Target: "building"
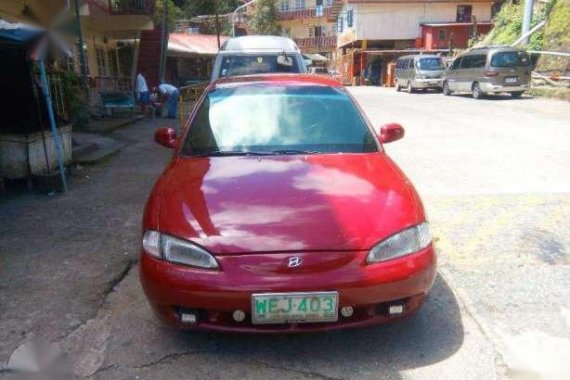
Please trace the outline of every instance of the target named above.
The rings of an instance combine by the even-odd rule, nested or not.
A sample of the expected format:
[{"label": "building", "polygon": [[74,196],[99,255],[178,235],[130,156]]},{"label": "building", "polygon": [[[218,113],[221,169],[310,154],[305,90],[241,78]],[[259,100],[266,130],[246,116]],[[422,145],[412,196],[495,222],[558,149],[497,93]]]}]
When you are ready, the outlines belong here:
[{"label": "building", "polygon": [[[140,38],[142,31],[149,31],[154,29],[152,17],[154,10],[155,0],[79,0],[80,11],[81,34],[86,61],[86,69],[90,85],[94,89],[109,87],[131,87],[131,83],[136,70],[136,62],[138,54],[136,41]],[[51,28],[56,22],[58,28],[69,41],[74,54],[69,63],[70,67],[78,73],[81,73],[81,68],[75,12],[73,1],[59,0],[12,0],[0,2],[0,17],[10,22],[22,22],[47,28]],[[67,3],[71,3],[70,9],[66,9]]]},{"label": "building", "polygon": [[283,29],[283,33],[294,40],[304,54],[319,54],[328,58],[332,65],[337,40],[336,35],[336,24],[329,19],[332,10],[333,0],[279,0],[277,4],[278,6],[278,19],[279,23]]},{"label": "building", "polygon": [[[208,35],[185,31],[169,33],[167,63],[166,80],[171,83],[179,87],[208,82],[210,78],[215,57],[218,52],[218,39],[216,35]],[[221,45],[229,38],[225,36],[220,36],[219,41]]]},{"label": "building", "polygon": [[[52,173],[55,169],[54,158],[54,140],[61,140],[65,164],[69,164],[71,160],[71,139],[74,103],[85,101],[82,89],[78,91],[77,81],[71,78],[75,72],[80,78],[85,74],[94,110],[102,110],[104,92],[123,92],[131,97],[136,69],[141,32],[154,30],[152,17],[156,0],[80,0],[76,1],[58,0],[0,0],[0,18],[7,29],[18,23],[34,26],[38,29],[57,31],[51,36],[68,54],[46,54],[45,63],[47,67],[53,114],[53,118],[48,113],[48,102],[36,95],[44,89],[39,83],[38,66],[31,55],[32,43],[17,48],[6,43],[0,45],[2,83],[6,86],[3,100],[10,99],[0,103],[4,107],[0,113],[0,162],[0,178],[16,179],[36,177]],[[56,124],[58,139],[48,133],[52,118]],[[79,4],[78,10],[74,8],[74,4]]]},{"label": "building", "polygon": [[492,26],[491,17],[493,0],[473,0],[469,1],[453,0],[334,0],[328,19],[335,22],[338,28],[337,43],[338,52],[337,59],[339,71],[345,82],[358,83],[361,75],[368,68],[380,69],[381,84],[385,85],[390,83],[392,63],[401,55],[425,52],[446,53],[453,49],[468,47],[469,39],[489,31]]}]

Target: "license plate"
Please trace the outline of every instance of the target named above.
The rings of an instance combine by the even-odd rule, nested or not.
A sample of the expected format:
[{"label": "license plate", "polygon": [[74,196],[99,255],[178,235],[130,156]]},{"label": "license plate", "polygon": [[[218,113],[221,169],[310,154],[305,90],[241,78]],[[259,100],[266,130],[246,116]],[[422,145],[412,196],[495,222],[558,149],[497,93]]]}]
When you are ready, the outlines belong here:
[{"label": "license plate", "polygon": [[274,293],[252,294],[252,324],[258,324],[302,323],[319,322],[336,322],[338,319],[338,292],[333,291],[329,292],[314,292],[292,293]]},{"label": "license plate", "polygon": [[518,79],[518,77],[508,77],[506,78],[505,79],[505,83],[510,84],[517,83]]}]

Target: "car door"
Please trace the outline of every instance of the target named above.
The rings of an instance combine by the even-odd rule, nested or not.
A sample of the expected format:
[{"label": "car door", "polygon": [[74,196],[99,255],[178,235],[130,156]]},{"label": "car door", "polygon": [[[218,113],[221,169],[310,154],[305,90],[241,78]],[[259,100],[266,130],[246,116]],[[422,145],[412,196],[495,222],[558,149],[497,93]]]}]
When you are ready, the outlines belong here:
[{"label": "car door", "polygon": [[472,68],[473,56],[469,55],[464,55],[460,63],[458,71],[457,80],[458,91],[471,91],[471,85],[472,81],[470,69]]},{"label": "car door", "polygon": [[452,64],[449,68],[446,74],[446,79],[450,90],[453,91],[458,91],[459,89],[457,80],[458,78],[458,74],[459,68],[462,58],[463,57],[459,57],[454,60]]}]

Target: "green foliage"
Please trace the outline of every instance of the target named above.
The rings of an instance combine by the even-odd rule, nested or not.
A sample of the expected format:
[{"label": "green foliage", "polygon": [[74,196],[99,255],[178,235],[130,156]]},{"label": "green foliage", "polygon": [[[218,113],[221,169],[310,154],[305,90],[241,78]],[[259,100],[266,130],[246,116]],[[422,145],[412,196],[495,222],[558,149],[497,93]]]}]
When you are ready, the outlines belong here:
[{"label": "green foliage", "polygon": [[75,72],[71,70],[66,70],[61,72],[62,82],[64,88],[64,92],[69,103],[71,121],[74,127],[81,127],[86,125],[89,123],[90,117],[89,107],[81,81],[81,77]]},{"label": "green foliage", "polygon": [[277,0],[258,0],[255,4],[255,9],[253,18],[251,24],[257,34],[266,35],[281,35],[282,30],[280,25],[277,22]]},{"label": "green foliage", "polygon": [[165,6],[166,5],[168,10],[167,15],[167,22],[169,30],[172,31],[174,28],[175,23],[182,15],[181,9],[177,6],[173,0],[156,0],[154,13],[153,16],[153,20],[156,25],[161,25],[163,21]]},{"label": "green foliage", "polygon": [[[543,49],[549,51],[570,52],[570,0],[557,0],[553,5],[552,3],[548,21],[543,36],[544,40]],[[546,56],[541,56],[538,65],[538,69],[542,71],[557,71],[561,73],[566,73],[570,72],[570,60],[568,57]]]},{"label": "green foliage", "polygon": [[[513,43],[521,36],[523,19],[524,5],[524,1],[516,3],[512,2],[505,3],[494,19],[495,25],[489,36],[483,41],[487,44],[502,45],[508,45]],[[553,5],[556,0],[552,0],[549,4],[543,6],[539,12],[535,12],[531,24],[531,28],[547,18]],[[529,41],[528,48],[532,50],[539,50],[542,48],[544,35],[543,31],[538,31],[531,36]]]}]

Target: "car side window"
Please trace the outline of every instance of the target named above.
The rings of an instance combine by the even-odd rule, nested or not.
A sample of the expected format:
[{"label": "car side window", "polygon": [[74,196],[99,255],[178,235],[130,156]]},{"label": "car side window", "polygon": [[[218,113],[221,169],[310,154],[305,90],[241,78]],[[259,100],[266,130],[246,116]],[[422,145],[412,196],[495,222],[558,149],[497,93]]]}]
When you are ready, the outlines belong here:
[{"label": "car side window", "polygon": [[472,60],[471,67],[474,68],[481,68],[485,67],[486,63],[486,55],[474,55],[476,56],[472,56]]},{"label": "car side window", "polygon": [[464,56],[461,62],[460,67],[462,69],[467,69],[472,68],[473,58],[473,56]]},{"label": "car side window", "polygon": [[462,58],[460,57],[454,60],[452,66],[450,67],[454,70],[458,69],[460,65]]},{"label": "car side window", "polygon": [[415,67],[415,63],[413,58],[412,58],[408,60],[409,64],[409,68],[413,68]]}]

